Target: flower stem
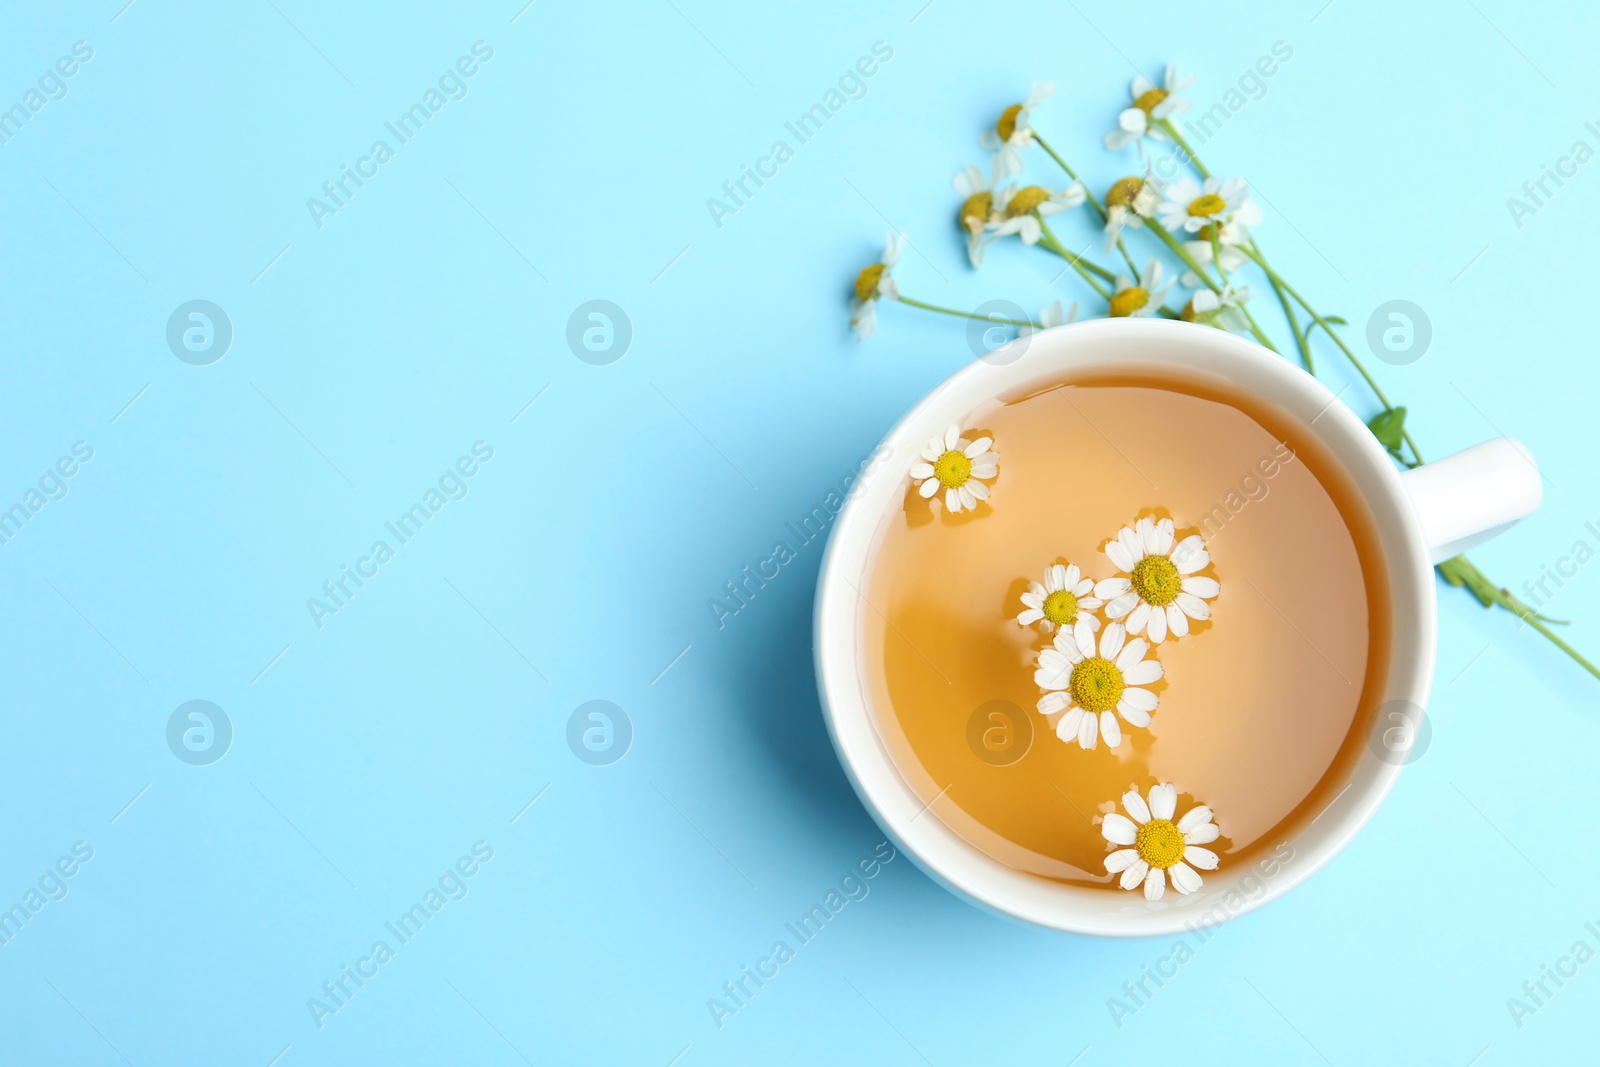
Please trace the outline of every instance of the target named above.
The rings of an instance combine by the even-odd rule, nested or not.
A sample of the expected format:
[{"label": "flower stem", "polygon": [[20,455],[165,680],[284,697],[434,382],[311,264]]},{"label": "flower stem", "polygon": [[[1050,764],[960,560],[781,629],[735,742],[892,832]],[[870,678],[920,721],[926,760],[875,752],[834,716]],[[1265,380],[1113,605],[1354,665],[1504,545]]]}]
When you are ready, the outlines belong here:
[{"label": "flower stem", "polygon": [[[1271,280],[1278,285],[1305,310],[1315,323],[1323,327],[1325,333],[1332,338],[1387,411],[1391,411],[1395,408],[1361,362],[1331,327],[1290,284],[1275,272],[1256,248],[1246,245],[1240,245],[1241,250],[1259,265]],[[1414,441],[1407,430],[1402,430],[1403,438],[1410,447],[1419,466],[1424,461]]]},{"label": "flower stem", "polygon": [[1306,336],[1300,325],[1287,295],[1277,280],[1269,277],[1270,283],[1293,333],[1299,351],[1308,373],[1315,375],[1315,366]]},{"label": "flower stem", "polygon": [[[1106,222],[1109,214],[1093,192],[1080,180],[1075,172],[1055,150],[1035,131],[1034,136],[1038,143],[1073,181],[1083,185],[1087,199],[1102,223]],[[1134,275],[1137,275],[1137,268],[1119,236],[1116,242],[1116,247]]]},{"label": "flower stem", "polygon": [[[1179,241],[1156,219],[1152,218],[1145,221],[1147,225],[1209,289],[1221,295],[1222,289]],[[1279,350],[1261,328],[1247,308],[1242,303],[1238,306],[1244,316],[1253,336],[1260,345],[1277,354]],[[1218,267],[1220,273],[1220,261]]]},{"label": "flower stem", "polygon": [[1498,606],[1517,615],[1521,621],[1534,628],[1595,677],[1600,678],[1600,670],[1553,632],[1544,623],[1544,617],[1523,603],[1506,589],[1495,585],[1473,564],[1464,556],[1456,556],[1439,564],[1437,568],[1441,576],[1451,585],[1465,588],[1485,607]]},{"label": "flower stem", "polygon": [[1095,289],[1103,299],[1110,300],[1110,293],[1094,275],[1098,274],[1107,281],[1114,281],[1113,275],[1084,258],[1069,252],[1058,240],[1042,217],[1038,217],[1042,235],[1039,243],[1048,250],[1067,260],[1091,287]]},{"label": "flower stem", "polygon": [[916,300],[902,295],[897,298],[899,302],[923,309],[948,315],[997,324],[1044,329],[1040,322],[1007,319],[980,315],[948,308]]},{"label": "flower stem", "polygon": [[1210,178],[1212,175],[1178,132],[1170,119],[1162,119],[1158,121],[1162,128],[1173,140],[1176,145],[1188,155],[1191,163],[1202,178]]}]

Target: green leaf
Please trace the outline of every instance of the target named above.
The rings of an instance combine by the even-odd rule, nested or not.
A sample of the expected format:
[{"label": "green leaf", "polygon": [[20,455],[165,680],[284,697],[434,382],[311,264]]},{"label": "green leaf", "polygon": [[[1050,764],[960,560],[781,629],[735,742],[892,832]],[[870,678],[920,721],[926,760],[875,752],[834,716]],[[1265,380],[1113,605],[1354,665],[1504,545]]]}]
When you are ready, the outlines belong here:
[{"label": "green leaf", "polygon": [[1382,411],[1367,424],[1369,428],[1377,439],[1391,455],[1399,457],[1403,439],[1406,408],[1402,406]]}]

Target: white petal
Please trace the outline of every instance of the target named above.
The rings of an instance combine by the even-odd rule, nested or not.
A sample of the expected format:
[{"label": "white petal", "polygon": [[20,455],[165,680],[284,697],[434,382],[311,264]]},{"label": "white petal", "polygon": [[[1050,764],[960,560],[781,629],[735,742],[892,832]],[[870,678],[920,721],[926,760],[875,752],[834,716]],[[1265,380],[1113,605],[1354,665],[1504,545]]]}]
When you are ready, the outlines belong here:
[{"label": "white petal", "polygon": [[1102,580],[1093,586],[1094,595],[1108,601],[1132,590],[1131,581],[1125,577],[1113,577]]},{"label": "white petal", "polygon": [[976,501],[988,500],[990,493],[990,489],[984,482],[973,479],[967,482],[963,487],[963,494],[970,493],[974,500],[968,503],[968,507],[975,507]]},{"label": "white petal", "polygon": [[1188,617],[1174,604],[1170,604],[1164,609],[1168,628],[1172,636],[1179,639],[1188,635]]},{"label": "white petal", "polygon": [[1046,587],[1052,592],[1068,588],[1067,573],[1067,568],[1059,564],[1055,564],[1048,567]]},{"label": "white petal", "polygon": [[1094,656],[1095,651],[1092,633],[1087,638],[1080,636],[1075,629],[1070,637],[1082,659]]},{"label": "white petal", "polygon": [[1130,591],[1112,598],[1105,608],[1105,613],[1109,619],[1115,620],[1127,615],[1140,603],[1137,593]]},{"label": "white petal", "polygon": [[1154,555],[1169,555],[1175,543],[1175,529],[1173,521],[1169,518],[1164,518],[1154,525],[1158,535],[1155,541]]},{"label": "white petal", "polygon": [[1216,840],[1220,835],[1220,828],[1214,823],[1208,822],[1187,831],[1182,835],[1187,845],[1204,845]]},{"label": "white petal", "polygon": [[1021,595],[1020,601],[1030,608],[1042,609],[1047,590],[1035,582],[1030,584],[1029,590]]},{"label": "white petal", "polygon": [[1037,701],[1036,708],[1040,713],[1048,716],[1069,709],[1072,703],[1072,699],[1069,693],[1060,691],[1046,693]]},{"label": "white petal", "polygon": [[1076,740],[1078,728],[1086,712],[1081,708],[1073,707],[1056,723],[1056,734],[1061,741],[1070,744]]},{"label": "white petal", "polygon": [[1122,737],[1120,725],[1111,711],[1100,712],[1099,721],[1099,729],[1104,738],[1108,748],[1115,748],[1121,743]]},{"label": "white petal", "polygon": [[1099,625],[1098,618],[1081,611],[1073,627],[1073,635],[1076,642],[1093,644],[1093,636]]},{"label": "white petal", "polygon": [[1152,868],[1147,875],[1144,885],[1144,896],[1149,901],[1155,901],[1162,898],[1165,888],[1165,878],[1163,870],[1159,868]]},{"label": "white petal", "polygon": [[1143,658],[1149,646],[1144,639],[1136,637],[1128,642],[1114,658],[1116,666],[1125,673],[1139,663]]},{"label": "white petal", "polygon": [[935,469],[931,463],[923,462],[915,463],[910,469],[909,476],[914,480],[920,481],[935,476]]},{"label": "white petal", "polygon": [[1155,546],[1158,542],[1154,523],[1148,518],[1140,518],[1135,525],[1135,532],[1138,536],[1143,554],[1147,556],[1157,554]]},{"label": "white petal", "polygon": [[1123,625],[1116,623],[1110,623],[1100,638],[1100,656],[1104,658],[1116,661],[1123,650],[1127,632]]},{"label": "white petal", "polygon": [[1095,749],[1098,735],[1098,721],[1095,715],[1086,712],[1079,724],[1078,735],[1078,742],[1081,747],[1087,750]]},{"label": "white petal", "polygon": [[1057,564],[1061,571],[1061,588],[1075,591],[1081,577],[1079,569],[1075,564],[1069,564],[1064,566]]},{"label": "white petal", "polygon": [[1040,651],[1036,672],[1034,676],[1035,684],[1042,689],[1051,690],[1061,690],[1066,688],[1072,668],[1072,661],[1052,647]]},{"label": "white petal", "polygon": [[1118,540],[1114,539],[1107,543],[1104,550],[1107,557],[1118,570],[1125,572],[1131,572],[1138,559]]},{"label": "white petal", "polygon": [[1202,887],[1203,881],[1200,875],[1183,862],[1179,861],[1172,866],[1169,871],[1174,888],[1183,894],[1193,893]]},{"label": "white petal", "polygon": [[1135,687],[1129,687],[1124,689],[1119,705],[1123,705],[1137,712],[1147,713],[1154,710],[1158,703],[1157,697],[1148,690]]},{"label": "white petal", "polygon": [[1187,812],[1176,824],[1177,828],[1180,832],[1185,833],[1212,820],[1212,811],[1208,806],[1198,805]]},{"label": "white petal", "polygon": [[1135,564],[1142,558],[1142,539],[1132,527],[1125,527],[1118,533],[1118,539],[1131,557]]},{"label": "white petal", "polygon": [[1220,584],[1214,579],[1202,576],[1184,577],[1180,586],[1183,591],[1203,599],[1213,599],[1220,593]]},{"label": "white petal", "polygon": [[1127,617],[1125,625],[1132,632],[1138,634],[1146,631],[1151,615],[1151,606],[1141,600]]},{"label": "white petal", "polygon": [[1124,683],[1129,686],[1149,685],[1161,679],[1164,674],[1164,669],[1158,660],[1142,660],[1123,672]]},{"label": "white petal", "polygon": [[1174,601],[1174,605],[1193,620],[1204,621],[1210,618],[1210,609],[1206,602],[1190,593],[1180,591]]},{"label": "white petal", "polygon": [[945,495],[945,503],[947,510],[954,514],[960,513],[962,506],[959,491],[955,488],[947,488]]},{"label": "white petal", "polygon": [[1177,789],[1169,783],[1161,783],[1151,788],[1149,792],[1149,803],[1154,818],[1169,820],[1174,816],[1177,796]]},{"label": "white petal", "polygon": [[963,454],[969,459],[973,459],[987,452],[992,442],[992,438],[988,437],[981,437],[975,441],[965,449]]},{"label": "white petal", "polygon": [[1178,543],[1173,550],[1170,558],[1181,574],[1188,575],[1204,568],[1211,560],[1200,535],[1191,535]]},{"label": "white petal", "polygon": [[1125,890],[1131,890],[1138,886],[1145,878],[1149,869],[1147,862],[1139,857],[1123,871],[1119,884]]},{"label": "white petal", "polygon": [[954,424],[950,424],[947,428],[944,435],[943,444],[944,450],[955,450],[960,437],[960,430],[958,426]]},{"label": "white petal", "polygon": [[998,473],[998,469],[996,465],[992,464],[974,464],[969,472],[973,478],[992,479],[996,477]]},{"label": "white petal", "polygon": [[1031,608],[1020,613],[1017,617],[1018,625],[1027,626],[1044,619],[1043,611],[1036,608]]},{"label": "white petal", "polygon": [[1148,635],[1151,642],[1157,644],[1163,642],[1167,635],[1167,626],[1165,609],[1152,606],[1149,617],[1148,626]]},{"label": "white petal", "polygon": [[1132,848],[1121,848],[1105,856],[1104,861],[1106,869],[1109,873],[1118,873],[1124,871],[1138,859],[1138,852]]},{"label": "white petal", "polygon": [[1119,700],[1116,710],[1121,717],[1132,726],[1139,728],[1148,728],[1151,718],[1148,712],[1141,710],[1127,700],[1127,694],[1131,692],[1146,692],[1142,690],[1125,690],[1123,698]]},{"label": "white petal", "polygon": [[1129,819],[1119,813],[1112,812],[1104,815],[1101,829],[1105,839],[1115,844],[1127,846],[1132,845],[1137,837],[1137,825]]},{"label": "white petal", "polygon": [[[1085,655],[1081,644],[1073,633],[1064,630],[1055,636],[1052,648],[1070,663],[1075,664],[1082,661]],[[1090,647],[1092,655],[1092,645]]]},{"label": "white petal", "polygon": [[1139,825],[1149,822],[1151,817],[1148,807],[1143,797],[1135,790],[1130,790],[1122,796],[1121,801],[1130,818]]},{"label": "white petal", "polygon": [[924,498],[930,498],[938,491],[940,484],[936,478],[929,478],[923,482],[919,489],[919,495]]},{"label": "white petal", "polygon": [[1146,126],[1147,116],[1140,108],[1130,107],[1118,113],[1118,125],[1123,132],[1136,135],[1143,132]]},{"label": "white petal", "polygon": [[1216,870],[1219,863],[1219,857],[1211,850],[1191,845],[1184,849],[1184,859],[1203,870]]}]

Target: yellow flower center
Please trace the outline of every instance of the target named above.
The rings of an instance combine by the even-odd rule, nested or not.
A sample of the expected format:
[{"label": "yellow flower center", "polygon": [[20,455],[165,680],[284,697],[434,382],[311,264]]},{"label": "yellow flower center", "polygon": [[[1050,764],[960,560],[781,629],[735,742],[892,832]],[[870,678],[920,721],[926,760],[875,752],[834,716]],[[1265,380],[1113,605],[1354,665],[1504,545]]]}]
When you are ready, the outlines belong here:
[{"label": "yellow flower center", "polygon": [[958,488],[964,485],[971,476],[972,462],[960,450],[950,450],[943,453],[934,463],[934,475],[940,483],[947,488]]},{"label": "yellow flower center", "polygon": [[1125,177],[1114,183],[1107,192],[1106,199],[1106,207],[1117,206],[1131,207],[1142,190],[1144,185],[1144,180],[1138,177]]},{"label": "yellow flower center", "polygon": [[1195,310],[1192,298],[1180,312],[1180,317],[1182,321],[1191,322],[1199,322],[1198,314]]},{"label": "yellow flower center", "polygon": [[1217,222],[1211,222],[1204,225],[1196,232],[1195,239],[1210,244],[1214,238],[1220,238],[1221,228]]},{"label": "yellow flower center", "polygon": [[854,286],[856,298],[865,303],[878,295],[878,287],[886,268],[883,263],[874,263],[863,269],[859,273]]},{"label": "yellow flower center", "polygon": [[993,202],[992,192],[980,191],[967,198],[960,209],[959,218],[961,225],[971,233],[977,233],[987,221],[992,210]]},{"label": "yellow flower center", "polygon": [[1142,94],[1133,101],[1133,106],[1143,111],[1148,115],[1167,98],[1168,94],[1166,90],[1159,88],[1154,88]]},{"label": "yellow flower center", "polygon": [[1138,829],[1135,846],[1140,857],[1152,867],[1163,869],[1170,868],[1182,859],[1185,846],[1182,834],[1172,821],[1164,819],[1151,819]]},{"label": "yellow flower center", "polygon": [[1036,186],[1027,186],[1017,191],[1010,200],[1007,206],[1007,216],[1016,217],[1028,214],[1050,199],[1050,193],[1042,187]]},{"label": "yellow flower center", "polygon": [[1069,678],[1069,689],[1075,703],[1086,711],[1093,713],[1100,713],[1114,708],[1122,695],[1125,685],[1123,674],[1112,661],[1101,657],[1089,657],[1075,665]]},{"label": "yellow flower center", "polygon": [[1218,195],[1213,193],[1206,193],[1192,200],[1188,206],[1188,214],[1193,217],[1206,217],[1220,214],[1226,207],[1226,201]]},{"label": "yellow flower center", "polygon": [[1182,578],[1176,567],[1167,556],[1147,555],[1135,565],[1131,578],[1133,588],[1144,602],[1156,607],[1163,607],[1175,600],[1181,589]]},{"label": "yellow flower center", "polygon": [[1072,592],[1063,589],[1052,593],[1046,598],[1042,609],[1046,620],[1056,625],[1066,625],[1075,621],[1078,613],[1078,600]]},{"label": "yellow flower center", "polygon": [[1143,288],[1134,286],[1117,293],[1111,298],[1109,313],[1111,317],[1126,317],[1143,308],[1148,302],[1150,294]]},{"label": "yellow flower center", "polygon": [[1009,141],[1015,132],[1018,119],[1023,108],[1023,104],[1014,104],[1003,111],[996,124],[996,132],[1002,141]]}]

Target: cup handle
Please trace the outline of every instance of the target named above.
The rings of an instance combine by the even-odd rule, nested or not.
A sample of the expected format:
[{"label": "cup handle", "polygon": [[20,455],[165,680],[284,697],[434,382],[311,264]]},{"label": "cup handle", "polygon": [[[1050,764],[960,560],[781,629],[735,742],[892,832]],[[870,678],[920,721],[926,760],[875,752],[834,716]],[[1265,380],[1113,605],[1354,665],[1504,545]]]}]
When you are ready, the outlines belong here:
[{"label": "cup handle", "polygon": [[1537,510],[1542,500],[1542,480],[1537,464],[1526,446],[1510,438],[1496,438],[1402,473],[1402,480],[1418,519],[1433,562],[1438,564],[1496,535]]}]

